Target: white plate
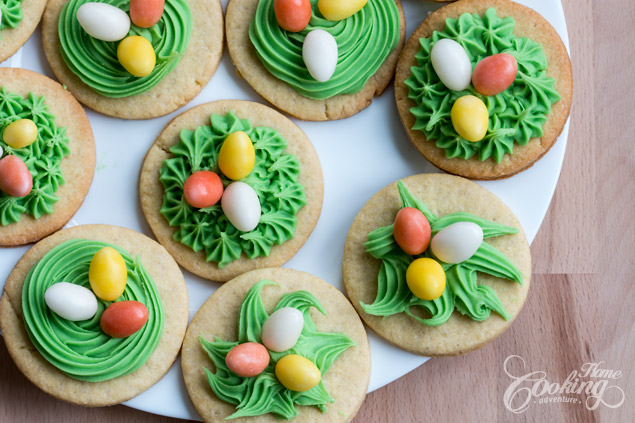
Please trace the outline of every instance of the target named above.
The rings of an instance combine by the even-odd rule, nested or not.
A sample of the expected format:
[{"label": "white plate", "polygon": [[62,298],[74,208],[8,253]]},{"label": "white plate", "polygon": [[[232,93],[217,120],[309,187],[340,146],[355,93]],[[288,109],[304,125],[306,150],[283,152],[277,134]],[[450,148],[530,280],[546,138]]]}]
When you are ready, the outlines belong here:
[{"label": "white plate", "polygon": [[[358,114],[345,120],[330,122],[296,122],[307,134],[316,148],[323,168],[325,193],[322,214],[315,230],[301,250],[285,267],[306,271],[318,276],[342,290],[341,261],[346,233],[356,214],[373,194],[393,181],[412,174],[438,171],[421,156],[410,143],[400,123],[394,102],[393,91],[391,87],[379,98],[375,99],[370,107]],[[144,154],[163,127],[174,117],[192,106],[218,99],[243,99],[264,102],[235,72],[226,51],[218,70],[210,82],[196,98],[183,108],[167,116],[145,121],[128,121],[106,117],[92,111],[87,111],[96,138],[97,162],[94,181],[83,205],[69,224],[103,223],[124,226],[152,236],[138,205],[136,188],[138,173]],[[506,180],[480,183],[504,200],[518,217],[530,242],[534,238],[547,210],[555,188],[564,156],[568,131],[568,122],[559,140],[545,156],[531,168]],[[157,414],[187,419],[200,419],[187,397],[178,360],[166,376],[150,389],[125,404],[132,407]],[[369,392],[400,377],[425,362],[427,358],[403,352],[370,333],[372,365]],[[1,66],[22,67],[53,76],[43,54],[38,30],[20,51]],[[519,0],[540,13],[553,24],[568,47],[568,40],[564,15],[560,2],[552,0]],[[218,285],[184,272],[190,299],[190,319]],[[437,4],[420,0],[403,0],[408,36]],[[2,249],[0,256],[0,289],[16,262],[26,252],[27,247]],[[224,8],[228,0],[222,0]]]}]

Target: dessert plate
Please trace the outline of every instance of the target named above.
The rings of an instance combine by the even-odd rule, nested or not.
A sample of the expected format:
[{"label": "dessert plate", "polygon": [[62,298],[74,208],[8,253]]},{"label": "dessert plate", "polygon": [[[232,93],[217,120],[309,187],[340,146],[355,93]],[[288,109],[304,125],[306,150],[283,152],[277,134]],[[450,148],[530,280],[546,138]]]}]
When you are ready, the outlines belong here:
[{"label": "dessert plate", "polygon": [[[354,116],[340,121],[324,122],[295,121],[307,134],[317,150],[324,173],[324,201],[321,217],[313,233],[298,254],[284,266],[309,272],[343,289],[341,277],[341,260],[346,234],[356,214],[372,195],[395,180],[415,173],[440,172],[422,157],[411,144],[402,128],[394,102],[393,89],[389,89],[366,109]],[[88,109],[88,116],[95,135],[97,154],[95,178],[83,205],[68,225],[102,223],[124,226],[152,236],[139,207],[137,196],[138,172],[145,153],[164,126],[174,117],[192,106],[218,99],[243,99],[265,103],[236,73],[226,51],[217,71],[208,85],[189,104],[167,116],[143,121],[129,121],[103,116]],[[535,236],[549,206],[558,179],[564,156],[568,131],[568,122],[553,148],[531,168],[508,179],[479,183],[503,199],[518,217],[530,242]],[[127,402],[128,406],[158,414],[187,419],[200,419],[187,397],[178,360],[161,381],[139,396]],[[428,358],[407,353],[389,344],[370,332],[372,367],[369,391],[382,387],[424,363]],[[0,65],[26,68],[54,77],[43,55],[39,29],[19,52]],[[519,0],[540,13],[554,26],[568,48],[567,30],[561,2],[552,0]],[[184,272],[189,292],[191,318],[205,300],[219,285]],[[441,4],[420,0],[402,0],[407,22],[407,37],[431,11],[440,8]],[[0,253],[0,289],[14,265],[27,250],[26,246],[3,249]],[[228,1],[222,0],[224,9]]]}]

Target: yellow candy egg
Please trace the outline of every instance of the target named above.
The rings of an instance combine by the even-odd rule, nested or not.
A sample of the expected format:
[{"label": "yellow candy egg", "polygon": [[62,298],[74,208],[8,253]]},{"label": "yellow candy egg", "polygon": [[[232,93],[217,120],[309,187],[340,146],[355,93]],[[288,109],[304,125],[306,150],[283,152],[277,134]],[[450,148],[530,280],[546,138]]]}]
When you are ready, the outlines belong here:
[{"label": "yellow candy egg", "polygon": [[406,281],[409,288],[416,297],[425,300],[433,300],[440,297],[444,292],[446,284],[446,275],[441,265],[433,259],[429,258],[418,258],[410,264],[406,272]]},{"label": "yellow candy egg", "polygon": [[282,385],[288,389],[294,391],[302,392],[307,391],[317,385],[321,378],[321,373],[317,366],[309,360],[301,356],[294,354],[290,354],[283,357],[276,363],[275,370],[276,376]]},{"label": "yellow candy egg", "polygon": [[91,260],[89,267],[89,282],[92,289],[96,296],[101,299],[107,301],[114,301],[122,294],[125,288],[127,279],[127,270],[125,262],[122,256],[113,247],[104,247],[97,252]]},{"label": "yellow candy egg", "polygon": [[218,163],[220,169],[225,176],[232,180],[238,180],[247,176],[253,170],[255,163],[255,149],[248,135],[242,131],[237,131],[227,136],[219,152]]},{"label": "yellow candy egg", "polygon": [[38,131],[36,124],[30,119],[20,119],[13,122],[4,129],[3,136],[3,141],[11,147],[16,149],[25,147],[33,143],[37,139]]},{"label": "yellow candy egg", "polygon": [[125,38],[120,42],[117,48],[117,57],[121,65],[131,74],[138,77],[148,76],[155,67],[156,57],[151,43],[144,37],[136,35],[132,35]]},{"label": "yellow candy egg", "polygon": [[323,17],[328,20],[335,21],[346,19],[359,11],[364,7],[368,0],[318,0],[318,8]]},{"label": "yellow candy egg", "polygon": [[466,95],[456,100],[451,110],[451,120],[454,128],[459,135],[467,140],[475,142],[482,140],[488,130],[489,116],[487,108],[483,101],[477,97],[472,95]]}]

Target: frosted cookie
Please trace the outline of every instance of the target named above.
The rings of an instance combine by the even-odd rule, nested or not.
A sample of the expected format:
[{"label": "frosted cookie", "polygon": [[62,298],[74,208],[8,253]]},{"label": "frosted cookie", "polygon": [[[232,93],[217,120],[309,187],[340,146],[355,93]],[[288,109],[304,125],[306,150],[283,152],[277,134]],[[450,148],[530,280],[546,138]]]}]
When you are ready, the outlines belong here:
[{"label": "frosted cookie", "polygon": [[[310,24],[298,32],[288,32],[277,23],[272,0],[231,0],[227,6],[226,27],[228,50],[239,75],[265,99],[284,112],[301,119],[317,121],[341,119],[355,114],[369,106],[374,97],[381,94],[392,79],[398,55],[405,38],[405,22],[400,1],[371,0],[351,16],[341,19],[343,15],[327,20],[319,10],[317,1],[311,1]],[[318,76],[319,80],[309,71],[303,59],[303,47],[306,36],[314,30],[323,30],[331,34],[329,51],[336,49],[337,60],[326,53],[315,53],[317,66],[331,69],[332,75]],[[318,38],[325,39],[324,33]],[[352,2],[359,5],[365,2]],[[323,45],[319,42],[313,45]]]},{"label": "frosted cookie", "polygon": [[[151,42],[136,38],[128,53],[123,54],[132,60],[141,57],[137,51],[151,49],[145,56],[155,56],[155,65],[146,68],[141,72],[119,62],[121,41],[104,41],[87,34],[76,17],[77,11],[87,0],[50,0],[43,17],[42,35],[44,51],[54,73],[83,104],[106,115],[128,119],[147,119],[167,114],[184,105],[200,92],[215,72],[222,56],[223,38],[223,18],[220,0],[166,0],[160,20],[149,28],[141,28],[132,22],[129,32],[112,36],[116,38],[140,35]],[[129,2],[108,0],[107,3],[128,12]],[[128,13],[122,15],[124,32]],[[104,29],[109,34],[117,28],[113,26]]]},{"label": "frosted cookie", "polygon": [[[510,176],[529,167],[547,152],[555,142],[567,120],[571,106],[573,86],[571,64],[565,47],[554,28],[541,16],[531,9],[508,0],[462,0],[447,5],[429,15],[408,40],[398,63],[395,78],[395,96],[401,120],[413,145],[434,165],[448,172],[474,179],[496,179]],[[435,56],[448,64],[449,71],[440,70],[442,79],[432,63],[432,50],[437,46]],[[497,69],[509,69],[508,73],[491,72],[492,67],[483,64],[497,60],[504,65]],[[486,79],[495,85],[502,85],[493,91],[482,85]],[[457,78],[458,86],[447,81],[453,77]],[[460,65],[463,55],[468,65]],[[447,38],[460,42],[439,41]],[[508,77],[511,86],[503,84]],[[459,48],[450,48],[447,44],[453,44]],[[503,63],[503,58],[514,64]],[[451,117],[453,107],[456,115]]]},{"label": "frosted cookie", "polygon": [[47,2],[46,0],[0,0],[0,62],[2,62],[11,56],[28,40],[40,21]]},{"label": "frosted cookie", "polygon": [[0,162],[0,246],[14,246],[36,241],[64,226],[81,206],[92,182],[95,165],[95,148],[92,130],[83,108],[61,85],[45,76],[31,71],[14,68],[0,68]]},{"label": "frosted cookie", "polygon": [[[24,255],[8,277],[0,303],[0,327],[9,352],[19,368],[37,387],[60,399],[86,406],[102,406],[116,404],[134,397],[154,384],[168,371],[178,354],[188,321],[188,299],[184,279],[178,266],[167,252],[159,244],[143,235],[125,228],[103,225],[84,225],[62,230],[39,242]],[[138,301],[147,309],[147,321],[139,330],[126,337],[114,337],[105,332],[102,316],[115,305],[126,301]],[[45,295],[50,286],[63,282],[85,287],[97,296],[96,314],[91,318],[63,315],[64,307],[82,311],[86,302],[62,305],[62,310],[52,308]],[[104,261],[115,262],[113,255],[120,254],[127,271],[123,293],[114,300],[103,300],[112,288],[106,283],[94,282],[92,258],[105,247],[111,247],[111,253]],[[108,272],[102,264],[101,270],[96,269],[96,277]],[[71,295],[64,295],[69,302],[75,298]],[[84,318],[74,322],[68,318]]]},{"label": "frosted cookie", "polygon": [[414,353],[430,356],[460,354],[479,348],[499,335],[512,323],[524,304],[530,284],[531,262],[529,247],[519,222],[500,199],[475,183],[456,176],[440,174],[423,174],[405,178],[382,189],[368,201],[355,218],[346,239],[343,260],[343,280],[349,297],[364,321],[378,334],[397,346]]},{"label": "frosted cookie", "polygon": [[[355,416],[365,396],[369,380],[370,360],[368,340],[361,320],[342,293],[331,285],[310,274],[285,268],[269,268],[248,272],[221,286],[199,309],[187,330],[182,350],[181,362],[187,391],[197,411],[206,422],[222,422],[229,418],[238,422],[278,422],[281,418],[302,422],[348,422]],[[234,357],[242,351],[247,353],[246,359],[258,364],[252,369],[247,369]]]},{"label": "frosted cookie", "polygon": [[[202,277],[216,281],[226,281],[245,271],[256,268],[278,266],[290,259],[304,243],[317,223],[321,210],[323,194],[323,182],[320,163],[312,144],[303,132],[287,118],[270,108],[257,103],[225,100],[205,104],[192,108],[176,118],[166,126],[144,157],[139,180],[139,196],[142,210],[155,236],[184,268]],[[216,196],[210,204],[200,204],[187,197],[187,193],[198,189],[214,191]],[[199,177],[210,177],[209,185],[199,180],[190,186]]]}]

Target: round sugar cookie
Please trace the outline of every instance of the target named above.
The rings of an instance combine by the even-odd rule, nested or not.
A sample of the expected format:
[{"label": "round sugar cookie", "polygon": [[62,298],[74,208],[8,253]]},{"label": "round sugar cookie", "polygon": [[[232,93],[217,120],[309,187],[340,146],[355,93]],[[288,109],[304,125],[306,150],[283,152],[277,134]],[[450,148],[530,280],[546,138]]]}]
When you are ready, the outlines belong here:
[{"label": "round sugar cookie", "polygon": [[[80,102],[94,110],[109,116],[127,119],[149,119],[167,114],[186,104],[203,89],[215,72],[221,59],[224,39],[222,7],[219,0],[197,0],[188,2],[192,17],[192,33],[184,54],[174,69],[170,72],[156,85],[147,91],[133,96],[113,98],[99,94],[86,84],[71,70],[62,57],[58,29],[58,22],[61,11],[67,0],[50,0],[44,13],[42,29],[42,40],[45,54],[50,65],[58,80],[66,86]],[[117,61],[117,57],[112,57],[112,61]]]},{"label": "round sugar cookie", "polygon": [[[469,178],[487,180],[509,177],[529,167],[544,155],[553,145],[562,131],[570,112],[573,87],[571,63],[566,48],[554,28],[539,14],[530,8],[508,0],[460,0],[445,6],[430,14],[413,33],[402,50],[395,74],[395,96],[400,118],[412,143],[423,156],[436,166],[448,172]],[[548,64],[546,75],[556,80],[555,87],[561,98],[553,104],[542,129],[543,135],[529,140],[526,145],[513,144],[513,153],[504,155],[499,164],[492,158],[480,161],[478,152],[468,159],[457,157],[448,158],[444,149],[437,147],[435,140],[428,140],[422,131],[413,128],[415,118],[410,110],[416,103],[408,97],[409,89],[404,83],[412,74],[411,68],[417,65],[416,55],[420,48],[419,38],[430,38],[434,31],[443,31],[446,18],[456,18],[466,13],[483,15],[488,8],[495,8],[499,17],[511,16],[516,22],[513,32],[516,37],[526,37],[542,45]],[[447,123],[451,127],[451,123],[448,118]]]},{"label": "round sugar cookie", "polygon": [[[0,303],[0,327],[9,352],[19,368],[36,386],[59,399],[86,406],[103,406],[117,404],[136,396],[157,382],[167,372],[178,355],[188,320],[188,297],[184,279],[178,266],[164,248],[146,236],[126,228],[104,225],[84,225],[67,228],[54,234],[36,244],[22,257],[8,277]],[[107,242],[122,248],[133,258],[138,258],[157,287],[165,314],[163,333],[157,347],[146,362],[134,372],[109,380],[98,382],[86,382],[67,376],[47,361],[35,348],[26,332],[23,320],[22,289],[27,273],[47,253],[62,242],[73,239],[82,239]]]},{"label": "round sugar cookie", "polygon": [[[52,233],[65,225],[81,206],[92,182],[95,166],[95,144],[92,130],[84,110],[74,97],[58,83],[45,76],[28,70],[15,68],[0,68],[0,87],[5,88],[7,92],[19,95],[26,99],[31,92],[37,97],[43,97],[43,103],[55,118],[55,125],[59,128],[65,128],[70,154],[64,157],[61,162],[62,175],[65,181],[54,193],[60,199],[52,205],[52,214],[43,214],[37,219],[27,213],[22,213],[19,221],[5,225],[0,225],[0,246],[16,246],[36,241]],[[54,139],[47,134],[47,140]],[[4,128],[0,122],[0,131]]]},{"label": "round sugar cookie", "polygon": [[[529,246],[519,222],[506,205],[497,197],[475,183],[457,176],[441,174],[421,174],[404,178],[402,182],[414,197],[426,204],[432,213],[439,217],[456,212],[467,212],[484,219],[519,229],[517,234],[492,237],[483,241],[497,249],[515,265],[522,275],[522,285],[514,281],[494,277],[481,272],[477,273],[477,284],[490,286],[498,297],[510,319],[505,320],[493,310],[486,320],[479,322],[462,315],[455,308],[446,322],[438,326],[426,326],[404,312],[383,317],[366,313],[360,303],[371,304],[376,300],[378,289],[378,274],[382,261],[366,253],[364,244],[373,230],[393,224],[397,212],[402,205],[396,182],[383,188],[366,203],[354,220],[346,239],[343,258],[343,281],[349,298],[366,324],[381,336],[402,349],[425,356],[457,355],[479,348],[491,341],[507,329],[522,308],[529,289],[531,270],[531,260]],[[431,317],[421,307],[411,307],[410,312],[424,319]]]},{"label": "round sugar cookie", "polygon": [[352,94],[341,94],[323,100],[311,99],[300,94],[288,84],[275,77],[263,66],[249,38],[249,27],[258,5],[259,0],[230,0],[227,6],[226,17],[226,27],[227,45],[230,56],[238,74],[259,94],[266,100],[284,112],[302,120],[321,121],[342,119],[354,115],[370,105],[374,97],[381,95],[393,78],[397,59],[405,38],[405,20],[400,0],[394,0],[399,10],[400,24],[400,32],[398,44],[385,60],[374,75],[370,78],[359,92]]},{"label": "round sugar cookie", "polygon": [[[211,342],[216,336],[225,341],[237,341],[239,310],[246,293],[253,285],[263,280],[273,281],[276,285],[264,285],[260,294],[267,313],[271,314],[276,304],[284,294],[301,290],[307,291],[315,296],[325,310],[325,315],[311,307],[310,317],[319,332],[332,332],[343,333],[354,341],[355,345],[344,350],[322,377],[323,385],[335,402],[326,404],[327,410],[323,413],[315,406],[296,406],[299,413],[292,421],[303,422],[319,422],[350,421],[358,411],[364,399],[369,384],[370,358],[368,339],[362,322],[344,295],[334,287],[316,276],[300,271],[283,268],[270,268],[251,271],[241,275],[220,287],[201,307],[193,318],[187,330],[182,349],[181,363],[187,391],[196,409],[206,422],[222,422],[237,410],[235,405],[222,401],[214,394],[207,381],[204,368],[214,372],[218,371],[202,347],[198,337]],[[237,422],[279,422],[278,418],[269,413],[264,415],[232,419]]]},{"label": "round sugar cookie", "polygon": [[[271,108],[254,102],[231,100],[221,100],[197,106],[176,117],[164,128],[146,154],[141,168],[139,180],[139,197],[142,210],[151,229],[160,243],[173,255],[176,261],[189,271],[202,277],[219,282],[226,281],[248,270],[265,267],[279,266],[287,261],[299,250],[311,233],[317,222],[321,211],[323,195],[323,177],[318,157],[312,144],[303,131],[290,120]],[[172,238],[177,229],[170,226],[160,211],[164,200],[164,188],[159,178],[159,172],[164,161],[171,158],[170,148],[179,142],[181,130],[194,130],[198,127],[210,124],[211,114],[225,116],[231,111],[240,119],[248,119],[252,127],[268,127],[278,131],[288,144],[283,152],[294,156],[299,160],[300,170],[298,181],[304,188],[306,203],[296,214],[297,222],[293,238],[281,244],[272,247],[268,256],[262,256],[250,259],[244,253],[237,259],[221,268],[214,262],[206,261],[205,249],[197,252]],[[214,218],[206,218],[206,222],[212,222]]]},{"label": "round sugar cookie", "polygon": [[[11,0],[2,3],[11,9],[13,15],[16,11],[15,8],[20,8],[23,17],[17,24],[15,28],[6,27],[0,31],[0,62],[2,62],[14,54],[29,38],[39,23],[48,0]],[[4,14],[9,13],[5,7]]]}]

